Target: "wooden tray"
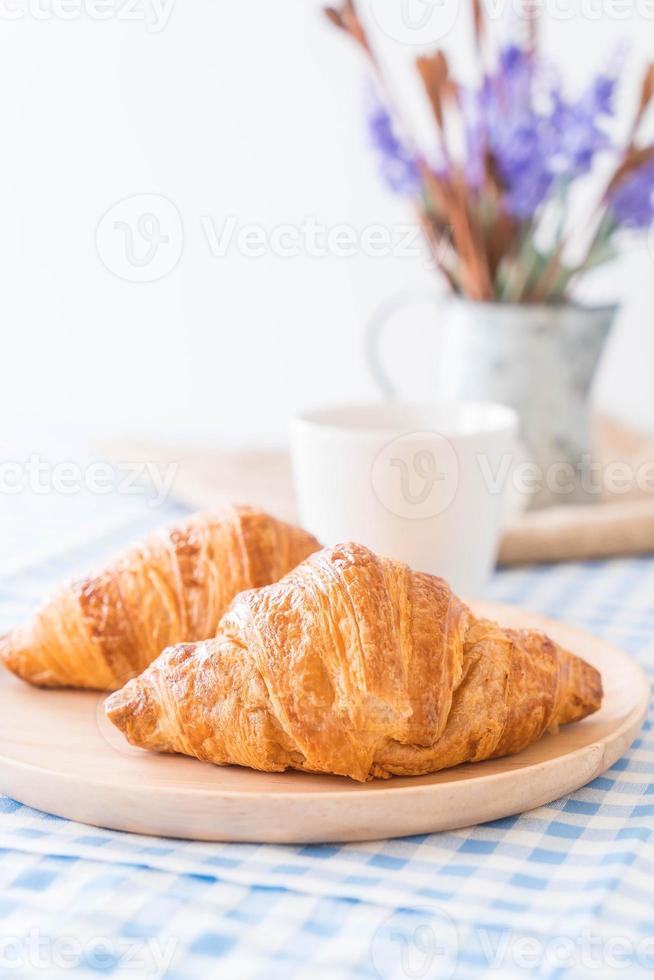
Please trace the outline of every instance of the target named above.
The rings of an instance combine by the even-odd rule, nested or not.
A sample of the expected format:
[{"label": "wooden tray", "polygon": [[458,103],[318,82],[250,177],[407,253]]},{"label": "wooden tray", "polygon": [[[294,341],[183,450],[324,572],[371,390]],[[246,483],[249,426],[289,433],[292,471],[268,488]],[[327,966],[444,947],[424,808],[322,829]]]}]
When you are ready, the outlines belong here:
[{"label": "wooden tray", "polygon": [[3,672],[0,681],[0,791],[30,806],[89,824],[145,834],[220,841],[288,842],[363,840],[406,835],[457,828],[532,809],[567,794],[601,774],[624,753],[639,731],[648,709],[650,692],[646,675],[628,655],[579,630],[510,607],[478,603],[476,610],[509,626],[537,626],[602,671],[606,697],[601,711],[512,757],[454,768],[429,777],[399,778],[360,785],[344,778],[297,773],[263,774],[236,767],[219,768],[184,757],[152,754],[130,747],[104,717],[101,695],[71,691],[50,692],[34,689]]}]

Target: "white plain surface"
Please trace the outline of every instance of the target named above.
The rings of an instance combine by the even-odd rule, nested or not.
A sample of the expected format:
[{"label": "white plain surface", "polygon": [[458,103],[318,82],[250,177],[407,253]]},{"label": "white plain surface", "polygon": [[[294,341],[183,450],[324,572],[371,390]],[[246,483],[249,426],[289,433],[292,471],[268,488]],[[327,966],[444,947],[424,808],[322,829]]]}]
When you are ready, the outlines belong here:
[{"label": "white plain surface", "polygon": [[[381,186],[362,126],[362,62],[345,39],[323,22],[318,0],[235,3],[173,0],[170,18],[160,33],[149,33],[144,21],[73,19],[0,18],[0,122],[4,140],[0,164],[0,261],[3,272],[0,302],[4,340],[0,411],[5,431],[28,425],[43,433],[55,427],[97,435],[141,435],[173,441],[258,444],[283,442],[289,416],[310,404],[368,399],[375,394],[361,354],[364,323],[378,301],[400,289],[430,285],[434,276],[415,258],[351,258],[211,256],[201,222],[209,215],[219,230],[229,215],[271,228],[312,218],[331,226],[344,222],[359,228],[410,222],[410,211]],[[654,429],[654,398],[651,385],[654,340],[650,312],[654,287],[651,256],[643,249],[597,275],[588,289],[592,299],[625,298],[625,308],[597,386],[598,403],[623,418]],[[96,254],[94,241],[97,222],[116,201],[140,193],[163,194],[176,204],[184,226],[182,259],[170,274],[152,283],[125,282],[108,272]],[[579,13],[547,25],[546,42],[577,83],[604,63],[619,37],[626,36],[634,47],[625,67],[626,93],[632,95],[641,56],[653,54],[654,22],[641,18],[634,3],[621,18],[586,19]],[[403,321],[389,347],[389,358],[413,397],[429,393],[428,349],[434,314],[426,309]],[[455,62],[466,64],[463,15],[451,34]],[[415,51],[390,52],[406,58]]]}]

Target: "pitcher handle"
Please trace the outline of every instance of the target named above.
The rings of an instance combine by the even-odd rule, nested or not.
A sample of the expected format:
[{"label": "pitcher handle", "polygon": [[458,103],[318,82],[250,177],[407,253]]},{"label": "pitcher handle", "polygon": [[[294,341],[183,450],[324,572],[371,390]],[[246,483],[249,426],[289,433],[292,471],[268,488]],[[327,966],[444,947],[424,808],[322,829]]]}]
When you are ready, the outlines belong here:
[{"label": "pitcher handle", "polygon": [[373,313],[368,322],[365,335],[365,350],[367,362],[373,379],[385,397],[389,400],[395,400],[398,396],[398,391],[386,370],[381,355],[381,341],[391,317],[397,312],[413,304],[431,302],[438,300],[441,305],[448,305],[450,298],[432,289],[425,288],[420,290],[406,290],[396,294],[384,300]]}]

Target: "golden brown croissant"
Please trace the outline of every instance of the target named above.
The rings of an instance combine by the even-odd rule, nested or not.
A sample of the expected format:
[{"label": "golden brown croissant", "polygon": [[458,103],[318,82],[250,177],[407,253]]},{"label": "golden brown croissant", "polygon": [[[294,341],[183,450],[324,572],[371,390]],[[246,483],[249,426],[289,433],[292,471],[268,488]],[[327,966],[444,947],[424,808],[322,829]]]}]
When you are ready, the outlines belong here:
[{"label": "golden brown croissant", "polygon": [[183,753],[218,764],[238,764],[270,772],[289,768],[346,775],[362,781],[372,776],[425,774],[461,763],[516,753],[559,725],[579,719],[598,709],[602,698],[599,672],[536,631],[505,630],[490,621],[477,619],[440,578],[413,572],[401,562],[380,558],[361,545],[347,544],[316,553],[275,585],[238,595],[220,624],[216,638],[203,643],[181,645],[165,651],[144,673],[107,699],[107,715],[133,744],[150,749]]},{"label": "golden brown croissant", "polygon": [[228,507],[198,515],[171,529],[154,535],[97,574],[66,586],[25,625],[0,639],[0,656],[9,669],[31,683],[48,687],[67,686],[113,690],[144,670],[166,646],[186,640],[195,641],[214,636],[220,618],[237,592],[274,582],[320,546],[312,536],[251,507]]}]

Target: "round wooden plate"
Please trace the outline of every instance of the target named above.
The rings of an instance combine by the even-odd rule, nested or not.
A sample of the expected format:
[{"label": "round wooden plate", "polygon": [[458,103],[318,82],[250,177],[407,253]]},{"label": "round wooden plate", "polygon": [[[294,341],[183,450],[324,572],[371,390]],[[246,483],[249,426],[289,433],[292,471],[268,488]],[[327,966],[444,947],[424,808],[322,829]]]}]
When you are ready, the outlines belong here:
[{"label": "round wooden plate", "polygon": [[650,704],[650,687],[644,672],[628,655],[579,630],[512,607],[477,603],[475,610],[508,626],[539,628],[601,670],[605,691],[604,707],[595,715],[543,739],[518,755],[459,767],[420,778],[397,778],[360,785],[345,778],[298,773],[264,774],[237,767],[220,768],[184,757],[154,754],[130,747],[104,717],[101,696],[88,692],[35,690],[4,672],[0,680],[0,792],[33,807],[89,824],[145,834],[220,841],[291,842],[364,840],[453,829],[532,809],[567,794],[601,774],[624,753],[640,729]]}]

